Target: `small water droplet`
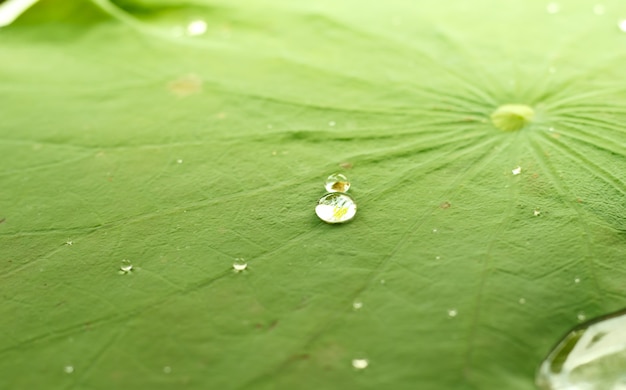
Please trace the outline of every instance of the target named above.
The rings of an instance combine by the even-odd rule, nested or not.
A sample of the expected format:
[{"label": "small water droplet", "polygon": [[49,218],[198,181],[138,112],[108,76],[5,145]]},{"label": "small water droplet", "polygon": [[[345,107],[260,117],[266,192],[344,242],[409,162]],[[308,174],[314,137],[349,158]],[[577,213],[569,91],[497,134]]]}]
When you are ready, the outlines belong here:
[{"label": "small water droplet", "polygon": [[64,243],[68,246],[72,246],[73,245],[73,241],[69,240]]},{"label": "small water droplet", "polygon": [[201,35],[205,33],[207,29],[207,24],[205,21],[201,20],[194,20],[189,23],[186,28],[186,31],[189,36],[196,36]]},{"label": "small water droplet", "polygon": [[133,270],[133,266],[130,260],[124,259],[121,263],[120,269],[122,273],[128,273],[132,271]]},{"label": "small water droplet", "polygon": [[363,307],[363,303],[360,301],[356,301],[354,302],[353,303],[353,308],[356,310],[358,310],[362,308]]},{"label": "small water droplet", "polygon": [[601,4],[595,4],[593,8],[593,12],[594,14],[599,16],[604,14],[606,10],[605,6]]},{"label": "small water droplet", "polygon": [[550,132],[554,132],[555,128],[553,127],[549,127],[548,130]]},{"label": "small water droplet", "polygon": [[518,167],[517,167],[512,170],[512,174],[515,175],[519,175],[521,173],[522,169],[519,165]]},{"label": "small water droplet", "polygon": [[559,12],[560,10],[560,6],[558,3],[552,2],[547,4],[546,9],[549,14],[555,14]]},{"label": "small water droplet", "polygon": [[183,162],[183,160],[181,159],[177,159],[177,163],[180,164],[184,163]]},{"label": "small water droplet", "polygon": [[518,302],[523,305],[526,303],[526,299],[522,297],[523,298],[520,298]]},{"label": "small water droplet", "polygon": [[438,229],[437,228],[433,228],[432,231],[433,233],[437,233],[438,231]]},{"label": "small water droplet", "polygon": [[540,216],[541,212],[541,211],[536,209],[533,211],[533,215],[536,216]]},{"label": "small water droplet", "polygon": [[536,382],[539,388],[544,390],[563,389],[624,389],[625,382],[624,369],[626,365],[626,312],[622,311],[610,315],[601,317],[574,327],[557,345],[548,355],[541,365],[536,378]]},{"label": "small water droplet", "polygon": [[237,272],[241,272],[247,269],[247,262],[242,258],[235,258],[234,262],[233,263],[233,267],[236,273]]},{"label": "small water droplet", "polygon": [[620,21],[618,25],[621,31],[626,32],[626,19],[624,19]]},{"label": "small water droplet", "polygon": [[435,258],[436,260],[440,260],[441,258],[441,256],[436,256]]},{"label": "small water droplet", "polygon": [[167,374],[171,373],[172,370],[170,366],[167,366],[163,367],[163,371],[166,375]]},{"label": "small water droplet", "polygon": [[453,318],[457,316],[458,312],[456,309],[449,309],[448,312],[448,316],[451,318]]},{"label": "small water droplet", "polygon": [[385,279],[381,279],[380,282],[381,284],[385,284],[386,283]]},{"label": "small water droplet", "polygon": [[332,127],[336,125],[336,122],[335,121],[331,121],[327,124]]},{"label": "small water droplet", "polygon": [[348,191],[351,185],[348,179],[345,175],[338,173],[333,174],[329,175],[325,182],[325,187],[326,191],[331,193],[334,192],[340,192],[344,193]]},{"label": "small water droplet", "polygon": [[584,313],[580,312],[582,313],[578,313],[577,318],[580,322],[581,322],[585,321],[586,317]]},{"label": "small water droplet", "polygon": [[575,283],[577,284],[581,282],[581,279],[579,278],[575,278],[574,280],[574,284]]},{"label": "small water droplet", "polygon": [[68,374],[72,374],[74,371],[74,367],[70,365],[64,367],[64,372]]},{"label": "small water droplet", "polygon": [[315,211],[318,217],[325,222],[332,224],[347,222],[354,218],[357,210],[357,206],[354,200],[348,195],[343,193],[335,192],[333,193],[329,193],[325,195],[318,201],[318,205],[316,206]]},{"label": "small water droplet", "polygon": [[353,359],[352,361],[352,365],[355,369],[360,370],[367,368],[369,364],[369,361],[366,359]]}]

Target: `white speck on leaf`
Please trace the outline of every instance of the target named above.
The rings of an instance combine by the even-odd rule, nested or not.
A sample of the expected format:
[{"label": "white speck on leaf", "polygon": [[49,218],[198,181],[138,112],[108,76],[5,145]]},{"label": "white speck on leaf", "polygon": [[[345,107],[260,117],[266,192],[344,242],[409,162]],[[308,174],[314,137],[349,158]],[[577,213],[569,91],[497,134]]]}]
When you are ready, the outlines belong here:
[{"label": "white speck on leaf", "polygon": [[518,167],[517,167],[512,170],[512,174],[515,175],[519,175],[521,173],[522,169],[519,165]]}]

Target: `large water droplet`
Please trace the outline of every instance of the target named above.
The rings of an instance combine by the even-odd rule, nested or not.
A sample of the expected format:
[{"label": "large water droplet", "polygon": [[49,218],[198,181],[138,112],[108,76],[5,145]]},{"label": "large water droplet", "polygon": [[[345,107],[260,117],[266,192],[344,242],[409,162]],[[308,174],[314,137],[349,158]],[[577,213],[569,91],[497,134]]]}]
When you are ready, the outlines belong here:
[{"label": "large water droplet", "polygon": [[348,179],[345,175],[338,173],[329,175],[325,182],[325,188],[327,192],[340,192],[344,193],[348,191],[350,187],[350,183]]},{"label": "large water droplet", "polygon": [[315,211],[319,218],[324,221],[331,224],[348,222],[355,216],[357,209],[356,203],[354,201],[349,195],[342,193],[334,192],[336,193],[329,193],[323,196],[319,201],[315,209]]},{"label": "large water droplet", "polygon": [[495,127],[501,130],[508,131],[512,131],[519,130],[526,126],[534,117],[534,111],[531,107],[521,104],[507,104],[499,107],[491,114],[491,119]]},{"label": "large water droplet", "polygon": [[537,376],[537,383],[540,388],[546,390],[617,390],[626,388],[626,312],[622,312],[599,318],[577,326],[566,335],[550,353],[539,369]]},{"label": "large water droplet", "polygon": [[233,263],[233,267],[236,272],[240,272],[246,270],[247,268],[247,262],[242,258],[236,258]]},{"label": "large water droplet", "polygon": [[122,261],[120,267],[121,272],[124,273],[128,273],[132,271],[133,270],[133,266],[130,260],[125,259],[123,260]]}]

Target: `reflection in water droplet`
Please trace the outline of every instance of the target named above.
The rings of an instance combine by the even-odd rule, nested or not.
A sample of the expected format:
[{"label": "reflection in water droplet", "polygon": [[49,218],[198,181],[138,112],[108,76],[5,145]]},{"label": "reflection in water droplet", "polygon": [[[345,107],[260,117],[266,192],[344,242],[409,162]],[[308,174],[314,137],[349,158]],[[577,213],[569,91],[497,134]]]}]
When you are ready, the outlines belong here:
[{"label": "reflection in water droplet", "polygon": [[457,316],[458,312],[456,309],[449,309],[448,312],[448,316],[451,318],[453,318]]},{"label": "reflection in water droplet", "polygon": [[353,199],[348,195],[343,193],[336,192],[334,193],[329,193],[325,195],[318,201],[318,205],[316,206],[315,211],[318,217],[325,222],[332,224],[347,222],[354,218],[357,210],[357,206]]},{"label": "reflection in water droplet", "polygon": [[74,372],[74,367],[70,365],[64,367],[64,372],[68,374],[70,374]]},{"label": "reflection in water droplet", "polygon": [[352,361],[352,365],[355,369],[360,370],[367,368],[369,364],[369,361],[366,359],[353,359]]},{"label": "reflection in water droplet", "polygon": [[559,12],[560,10],[560,6],[558,3],[552,2],[547,4],[546,9],[549,14],[555,14]]},{"label": "reflection in water droplet", "polygon": [[620,21],[618,25],[621,31],[626,32],[626,19],[624,19]]},{"label": "reflection in water droplet", "polygon": [[595,15],[602,15],[604,14],[606,10],[604,5],[600,4],[596,4],[593,8],[593,11]]},{"label": "reflection in water droplet", "polygon": [[247,269],[247,262],[242,258],[236,258],[233,263],[233,267],[235,271],[235,272],[239,272],[243,271]]},{"label": "reflection in water droplet", "polygon": [[340,192],[344,193],[348,191],[351,185],[349,181],[345,175],[338,173],[329,175],[325,182],[325,188],[327,192]]},{"label": "reflection in water droplet", "polygon": [[124,273],[128,273],[132,271],[133,267],[132,262],[131,264],[130,260],[124,259],[121,263],[120,270]]},{"label": "reflection in water droplet", "polygon": [[580,325],[571,330],[550,353],[541,366],[537,375],[537,383],[540,388],[546,390],[613,390],[624,389],[626,385],[625,377],[626,357],[626,312],[622,312],[599,318]]},{"label": "reflection in water droplet", "polygon": [[362,308],[363,307],[363,303],[360,301],[356,301],[354,302],[353,303],[353,308],[356,310],[358,310]]},{"label": "reflection in water droplet", "polygon": [[188,35],[193,36],[201,35],[205,33],[207,29],[207,25],[205,21],[201,20],[194,20],[188,24],[186,30]]}]

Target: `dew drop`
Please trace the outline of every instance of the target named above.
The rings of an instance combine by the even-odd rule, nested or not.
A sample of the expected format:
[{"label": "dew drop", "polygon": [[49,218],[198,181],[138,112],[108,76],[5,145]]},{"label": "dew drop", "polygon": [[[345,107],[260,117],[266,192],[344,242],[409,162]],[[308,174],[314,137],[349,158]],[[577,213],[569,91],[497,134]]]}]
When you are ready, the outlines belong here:
[{"label": "dew drop", "polygon": [[352,361],[352,365],[355,369],[360,370],[367,368],[369,364],[369,361],[366,359],[353,359]]},{"label": "dew drop", "polygon": [[552,2],[547,4],[546,9],[549,14],[555,14],[559,12],[560,10],[560,6],[558,3]]},{"label": "dew drop", "polygon": [[336,125],[336,122],[335,121],[331,121],[327,124],[332,127]]},{"label": "dew drop", "polygon": [[187,25],[186,30],[187,34],[190,36],[196,36],[201,35],[205,33],[207,29],[207,24],[205,21],[201,20],[194,20]]},{"label": "dew drop", "polygon": [[521,173],[522,169],[519,165],[518,167],[517,167],[512,170],[512,174],[515,175],[519,175]]},{"label": "dew drop", "polygon": [[593,12],[594,14],[599,16],[604,14],[606,10],[605,6],[601,4],[595,4],[593,8]]},{"label": "dew drop", "polygon": [[180,164],[184,163],[183,162],[183,160],[181,159],[177,159],[177,163]]},{"label": "dew drop", "polygon": [[582,322],[585,321],[586,317],[584,313],[580,312],[582,313],[578,313],[577,317],[578,321]]},{"label": "dew drop", "polygon": [[440,260],[441,258],[441,256],[436,256],[435,258],[436,260]]},{"label": "dew drop", "polygon": [[626,32],[626,19],[624,19],[620,21],[618,25],[621,31]]},{"label": "dew drop", "polygon": [[72,374],[74,371],[74,367],[70,365],[64,367],[64,372],[68,374]]},{"label": "dew drop", "polygon": [[329,175],[325,182],[325,188],[327,192],[339,192],[344,193],[348,191],[351,185],[348,179],[345,175],[338,173],[333,174]]},{"label": "dew drop", "polygon": [[353,199],[348,195],[343,193],[335,192],[333,193],[329,193],[325,195],[318,201],[318,205],[316,206],[315,211],[318,217],[325,222],[332,224],[347,222],[354,218],[357,210],[357,206]]},{"label": "dew drop", "polygon": [[581,280],[580,278],[575,278],[574,281],[574,283],[579,284]]},{"label": "dew drop", "polygon": [[624,367],[626,367],[626,312],[621,312],[601,317],[574,327],[556,346],[542,363],[536,377],[536,383],[541,390],[567,389],[615,389],[623,389],[626,384],[624,374]]},{"label": "dew drop", "polygon": [[355,301],[354,303],[353,301],[353,306],[354,310],[358,310],[362,308],[363,307],[363,303],[360,301]]},{"label": "dew drop", "polygon": [[458,312],[456,309],[449,309],[448,312],[448,316],[451,318],[453,318],[457,316]]},{"label": "dew drop", "polygon": [[437,233],[438,231],[438,229],[437,228],[433,228],[432,231],[433,233]]},{"label": "dew drop", "polygon": [[524,305],[526,303],[526,299],[522,297],[523,298],[520,298],[518,302],[520,303],[518,304]]},{"label": "dew drop", "polygon": [[166,366],[164,367],[163,368],[163,372],[166,374],[170,374],[172,370],[170,366]]},{"label": "dew drop", "polygon": [[234,262],[233,263],[233,267],[236,273],[237,272],[241,272],[247,269],[247,262],[242,258],[235,258]]},{"label": "dew drop", "polygon": [[536,216],[540,216],[541,212],[541,211],[536,209],[533,211],[533,215]]},{"label": "dew drop", "polygon": [[122,261],[120,267],[121,272],[124,273],[128,273],[132,271],[133,270],[133,266],[130,260],[125,259],[123,260]]}]

